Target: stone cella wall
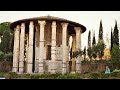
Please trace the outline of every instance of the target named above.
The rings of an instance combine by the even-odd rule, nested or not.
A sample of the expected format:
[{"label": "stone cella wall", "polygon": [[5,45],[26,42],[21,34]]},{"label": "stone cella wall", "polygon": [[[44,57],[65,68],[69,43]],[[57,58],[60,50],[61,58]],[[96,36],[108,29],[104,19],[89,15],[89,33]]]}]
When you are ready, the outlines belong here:
[{"label": "stone cella wall", "polygon": [[[51,68],[52,70],[53,65],[55,65],[55,69],[56,73],[62,73],[62,46],[58,47],[56,47],[56,56],[57,58],[55,62],[53,62],[50,60],[44,60],[44,67],[45,73],[51,73],[52,72]],[[68,58],[69,54],[69,50],[68,45],[66,48],[68,52],[66,54],[67,58],[66,56],[67,64],[67,72],[69,72],[69,56]]]}]

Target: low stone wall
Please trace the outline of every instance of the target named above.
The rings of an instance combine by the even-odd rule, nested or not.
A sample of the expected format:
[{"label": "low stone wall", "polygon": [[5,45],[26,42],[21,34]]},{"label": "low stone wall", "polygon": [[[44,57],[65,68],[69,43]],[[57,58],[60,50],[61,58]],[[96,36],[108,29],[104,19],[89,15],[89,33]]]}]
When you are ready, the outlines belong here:
[{"label": "low stone wall", "polygon": [[105,64],[99,63],[101,64],[82,64],[82,70],[83,74],[85,72],[93,72],[97,71],[102,72],[100,71],[105,71]]},{"label": "low stone wall", "polygon": [[5,61],[1,61],[0,64],[0,72],[7,72],[12,71],[12,64],[8,63],[10,62]]},{"label": "low stone wall", "polygon": [[[100,71],[105,71],[105,64],[99,63],[100,64],[94,63],[92,64],[88,63],[84,63],[84,65],[83,63],[81,67],[82,69],[82,73],[87,72],[93,72],[97,71],[102,72]],[[72,63],[73,62],[69,61],[69,69],[71,72],[72,68]]]}]

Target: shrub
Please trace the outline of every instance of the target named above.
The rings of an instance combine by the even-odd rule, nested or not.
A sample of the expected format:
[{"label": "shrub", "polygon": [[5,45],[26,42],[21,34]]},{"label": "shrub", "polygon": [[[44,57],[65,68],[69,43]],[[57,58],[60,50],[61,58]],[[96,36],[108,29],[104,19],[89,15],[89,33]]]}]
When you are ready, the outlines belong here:
[{"label": "shrub", "polygon": [[6,73],[2,76],[6,79],[10,79],[10,74],[8,73]]},{"label": "shrub", "polygon": [[98,72],[92,72],[94,73],[90,73],[91,80],[92,79],[99,79],[101,76],[102,75]]},{"label": "shrub", "polygon": [[120,79],[120,72],[118,73],[117,74],[117,78]]},{"label": "shrub", "polygon": [[30,79],[31,78],[30,74],[24,74],[20,77],[23,79]]},{"label": "shrub", "polygon": [[4,77],[5,72],[0,72],[0,77]]},{"label": "shrub", "polygon": [[3,61],[4,56],[4,52],[0,51],[0,61]]},{"label": "shrub", "polygon": [[40,78],[40,74],[33,74],[29,77],[32,79],[39,79]]},{"label": "shrub", "polygon": [[109,74],[101,73],[101,79],[107,79],[111,78],[111,75]]},{"label": "shrub", "polygon": [[10,79],[14,79],[18,78],[18,75],[14,72],[10,72],[7,74],[10,74]]},{"label": "shrub", "polygon": [[115,73],[115,72],[118,73],[120,72],[120,70],[116,69],[112,71]]},{"label": "shrub", "polygon": [[111,72],[111,76],[113,77],[117,77],[118,72]]},{"label": "shrub", "polygon": [[10,52],[4,55],[4,59],[7,61],[12,61],[13,56],[12,52]]},{"label": "shrub", "polygon": [[80,74],[64,74],[66,75],[61,75],[56,78],[57,79],[81,79]]}]

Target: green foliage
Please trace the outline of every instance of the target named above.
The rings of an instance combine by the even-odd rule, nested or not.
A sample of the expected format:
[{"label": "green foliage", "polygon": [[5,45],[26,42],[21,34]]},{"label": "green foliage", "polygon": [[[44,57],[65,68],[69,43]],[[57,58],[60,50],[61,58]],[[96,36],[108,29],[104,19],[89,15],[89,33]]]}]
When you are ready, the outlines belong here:
[{"label": "green foliage", "polygon": [[0,35],[1,41],[0,46],[0,50],[4,52],[5,53],[12,52],[13,44],[13,32],[10,28],[10,22],[3,22],[5,23],[1,23],[0,26]]},{"label": "green foliage", "polygon": [[14,72],[8,72],[10,73],[5,73],[4,76],[4,78],[9,79],[17,79],[18,77],[18,75]]},{"label": "green foliage", "polygon": [[97,56],[97,49],[98,49],[96,45],[93,45],[92,48],[92,55],[95,60]]},{"label": "green foliage", "polygon": [[5,72],[0,72],[0,77],[4,77]]},{"label": "green foliage", "polygon": [[114,44],[111,52],[111,63],[114,69],[120,69],[120,51],[119,46],[115,45]]},{"label": "green foliage", "polygon": [[117,21],[115,21],[115,25],[113,35],[113,45],[115,45],[119,46],[119,34],[118,36],[119,32],[117,25]]},{"label": "green foliage", "polygon": [[111,78],[111,74],[109,74],[101,73],[101,79],[107,79]]},{"label": "green foliage", "polygon": [[83,53],[84,57],[84,61],[86,57],[86,47],[84,47]]},{"label": "green foliage", "polygon": [[73,52],[73,58],[75,58],[76,56],[76,58],[83,53],[82,52],[81,50],[75,50],[77,51]]},{"label": "green foliage", "polygon": [[10,79],[17,79],[18,77],[17,73],[13,72],[9,72],[10,76]]},{"label": "green foliage", "polygon": [[81,79],[80,75],[78,74],[64,74],[66,75],[61,75],[56,78],[57,79]]},{"label": "green foliage", "polygon": [[10,74],[8,73],[6,73],[2,76],[6,79],[10,79]]},{"label": "green foliage", "polygon": [[105,45],[103,41],[101,40],[100,39],[96,46],[98,55],[99,55],[99,58],[101,58],[101,60],[104,54]]},{"label": "green foliage", "polygon": [[99,32],[98,43],[100,39],[101,40],[103,41],[103,31],[102,20],[100,22]]},{"label": "green foliage", "polygon": [[95,33],[94,31],[93,37],[92,46],[96,44]]},{"label": "green foliage", "polygon": [[10,51],[10,32],[8,31],[4,31],[3,33],[3,37],[1,38],[1,42],[0,46],[1,52],[2,50],[5,54],[6,53]]},{"label": "green foliage", "polygon": [[25,74],[18,76],[23,79],[31,79],[31,75],[29,74]]},{"label": "green foliage", "polygon": [[4,54],[1,50],[0,52],[0,61],[2,61],[4,57]]},{"label": "green foliage", "polygon": [[89,30],[88,37],[88,47],[91,47],[91,32]]},{"label": "green foliage", "polygon": [[4,55],[4,59],[8,61],[12,61],[13,57],[12,59],[13,55],[12,52],[8,52],[8,53]]},{"label": "green foliage", "polygon": [[112,27],[111,30],[111,47],[110,52],[112,50],[113,46],[113,36]]},{"label": "green foliage", "polygon": [[87,50],[88,54],[88,56],[90,59],[91,61],[92,55],[92,48],[90,46]]},{"label": "green foliage", "polygon": [[101,76],[102,75],[98,72],[92,72],[94,73],[90,73],[90,77],[93,79],[99,79]]},{"label": "green foliage", "polygon": [[38,74],[34,74],[29,77],[32,79],[39,79],[40,77],[40,75]]},{"label": "green foliage", "polygon": [[114,71],[113,69],[114,74],[115,72],[120,73],[120,70],[115,69]]}]

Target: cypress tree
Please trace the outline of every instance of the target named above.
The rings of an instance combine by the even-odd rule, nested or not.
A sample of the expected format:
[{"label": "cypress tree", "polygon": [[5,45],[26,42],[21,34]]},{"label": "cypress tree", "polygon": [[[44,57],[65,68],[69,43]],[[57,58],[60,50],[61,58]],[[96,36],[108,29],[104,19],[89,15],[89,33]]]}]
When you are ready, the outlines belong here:
[{"label": "cypress tree", "polygon": [[89,31],[88,36],[88,47],[91,47],[91,31]]},{"label": "cypress tree", "polygon": [[117,25],[117,21],[115,21],[115,25],[113,35],[113,45],[115,45],[119,46],[119,37],[118,33],[119,33]]},{"label": "cypress tree", "polygon": [[103,42],[103,31],[102,20],[100,22],[99,32],[98,43],[101,39]]},{"label": "cypress tree", "polygon": [[111,49],[112,51],[113,43],[113,36],[112,27],[111,29]]},{"label": "cypress tree", "polygon": [[96,44],[95,33],[95,31],[93,35],[92,47]]}]

